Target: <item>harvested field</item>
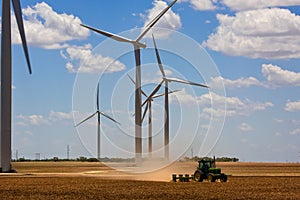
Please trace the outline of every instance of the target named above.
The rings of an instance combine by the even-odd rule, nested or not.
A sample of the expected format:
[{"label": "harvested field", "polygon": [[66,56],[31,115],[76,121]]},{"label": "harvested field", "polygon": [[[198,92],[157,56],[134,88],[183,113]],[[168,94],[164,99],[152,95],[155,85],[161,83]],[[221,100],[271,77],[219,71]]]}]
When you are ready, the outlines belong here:
[{"label": "harvested field", "polygon": [[205,182],[201,183],[194,182],[186,183],[175,183],[170,181],[172,173],[193,173],[197,164],[193,163],[178,162],[160,171],[153,173],[135,175],[117,171],[98,163],[56,162],[58,163],[14,163],[14,168],[20,173],[14,174],[0,174],[0,195],[1,199],[197,199],[201,198],[210,199],[300,199],[300,164],[272,163],[218,163],[224,172],[232,175],[227,183],[222,183],[218,182],[214,183]]}]

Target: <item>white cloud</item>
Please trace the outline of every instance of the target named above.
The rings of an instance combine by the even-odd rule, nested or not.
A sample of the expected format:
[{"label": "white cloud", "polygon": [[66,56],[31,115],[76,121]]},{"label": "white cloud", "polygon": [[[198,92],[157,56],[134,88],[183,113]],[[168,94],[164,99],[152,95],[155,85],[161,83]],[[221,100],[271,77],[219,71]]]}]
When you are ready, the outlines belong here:
[{"label": "white cloud", "polygon": [[294,135],[300,135],[300,129],[295,129],[291,131],[290,130],[289,134]]},{"label": "white cloud", "polygon": [[201,10],[199,11],[208,10],[213,10],[217,9],[217,6],[214,4],[218,2],[218,0],[190,0],[190,2],[192,6],[195,10]]},{"label": "white cloud", "polygon": [[169,97],[169,101],[172,103],[177,102],[188,105],[195,105],[197,102],[197,97],[190,94],[184,89],[181,90],[175,93],[172,93],[175,95],[170,95]]},{"label": "white cloud", "polygon": [[254,130],[254,128],[250,126],[250,125],[246,123],[242,123],[239,127],[239,130],[243,132],[249,132]]},{"label": "white cloud", "polygon": [[[226,116],[230,117],[237,116],[248,116],[255,112],[265,110],[270,107],[275,106],[270,102],[254,102],[248,99],[242,100],[237,97],[229,97],[221,96],[215,93],[204,94],[200,96],[196,97],[188,93],[184,90],[175,93],[169,98],[170,102],[176,102],[176,98],[181,103],[183,103],[187,105],[192,104],[190,105],[198,103],[203,108],[203,112],[206,116],[206,118],[210,118],[211,114],[215,117],[221,117]],[[226,111],[225,108],[225,102],[226,104]]]},{"label": "white cloud", "polygon": [[16,123],[21,126],[32,125],[36,126],[43,125],[48,125],[50,124],[49,120],[45,119],[42,115],[32,115],[28,116],[21,115],[17,116],[17,119],[22,120]]},{"label": "white cloud", "polygon": [[242,56],[254,58],[279,59],[300,58],[300,17],[287,9],[271,8],[273,9],[266,9],[238,12],[235,16],[231,16],[222,14],[217,14],[217,18],[220,24],[216,32],[210,35],[207,41],[203,42],[202,45],[216,51],[233,56]]},{"label": "white cloud", "polygon": [[[173,30],[177,30],[182,27],[180,16],[172,11],[172,9],[169,9],[160,20],[156,23],[154,27],[164,28]],[[162,10],[168,6],[166,2],[158,0],[155,0],[153,4],[154,6],[153,8],[148,10],[147,13],[146,20],[144,24],[144,27],[159,14]],[[157,31],[155,33],[156,38],[163,38],[168,36],[168,34],[167,32]]]},{"label": "white cloud", "polygon": [[220,76],[212,78],[211,79],[210,83],[208,85],[212,88],[219,88],[224,85],[225,88],[227,89],[244,88],[254,86],[259,86],[269,88],[279,87],[290,86],[300,86],[300,73],[295,72],[283,69],[279,66],[271,64],[263,64],[261,70],[262,74],[266,79],[266,81],[261,81],[257,79],[254,77],[248,77],[244,78],[244,77],[233,80],[224,78]]},{"label": "white cloud", "polygon": [[[212,114],[217,117],[221,117],[225,115],[229,117],[238,116],[248,116],[257,111],[261,111],[274,106],[273,103],[269,102],[254,102],[248,99],[242,100],[237,97],[225,97],[214,93],[209,93],[211,94],[205,94],[199,97],[198,101],[201,105],[205,107],[204,112],[209,115]],[[226,102],[226,110],[224,110],[224,102]]]},{"label": "white cloud", "polygon": [[222,86],[223,83],[226,89],[241,88],[255,86],[264,86],[264,84],[260,82],[260,81],[253,77],[241,78],[234,80],[227,79],[220,76],[214,78],[213,77],[208,85],[212,88],[217,88]]},{"label": "white cloud", "polygon": [[276,132],[275,135],[276,136],[280,136],[283,135],[279,132]]},{"label": "white cloud", "polygon": [[84,46],[74,46],[66,48],[66,49],[67,50],[61,51],[61,56],[66,59],[69,60],[66,65],[67,70],[72,73],[74,73],[78,72],[78,70],[82,73],[99,73],[104,71],[107,72],[116,72],[124,70],[126,67],[124,64],[117,60],[113,60],[112,58],[108,57],[103,57],[102,55],[98,54],[94,54],[92,50],[92,45],[88,44]]},{"label": "white cloud", "polygon": [[49,120],[54,121],[70,120],[74,119],[73,118],[73,112],[66,113],[64,112],[54,111],[50,111],[49,118]]},{"label": "white cloud", "polygon": [[[191,7],[196,10],[202,11],[207,10],[214,10],[218,8],[216,4],[217,4],[219,0],[178,0],[177,3],[186,3],[186,2],[190,3]],[[167,0],[170,2],[172,2],[172,0]]]},{"label": "white cloud", "polygon": [[262,67],[262,73],[266,78],[268,82],[269,85],[274,86],[300,86],[300,73],[292,72],[293,71],[284,70],[280,67],[275,65],[269,64],[263,64]]},{"label": "white cloud", "polygon": [[[22,10],[24,17],[24,24],[26,32],[26,36],[27,42],[31,45],[37,46],[48,49],[56,49],[63,48],[68,46],[65,42],[72,40],[79,39],[83,39],[89,36],[89,31],[86,29],[80,26],[81,21],[77,16],[69,15],[64,13],[60,14],[55,12],[47,3],[43,2],[39,3],[32,7],[28,7]],[[12,25],[13,35],[13,42],[18,44],[22,43],[21,42],[16,22],[14,16],[12,16],[13,21]]]},{"label": "white cloud", "polygon": [[286,104],[284,109],[287,111],[291,112],[300,111],[300,100],[295,102],[288,101]]},{"label": "white cloud", "polygon": [[279,119],[277,118],[273,120],[278,123],[283,123],[285,121],[283,119]]},{"label": "white cloud", "polygon": [[265,8],[269,7],[286,6],[293,6],[300,5],[300,0],[266,0],[268,1],[258,0],[222,0],[222,3],[226,5],[228,7],[233,10],[249,10]]},{"label": "white cloud", "polygon": [[[50,125],[54,123],[63,122],[63,123],[67,122],[69,123],[73,123],[73,111],[69,112],[54,111],[50,111],[48,115],[41,115],[35,114],[26,116],[24,115],[18,115],[16,124],[20,126],[28,126],[30,125],[35,126],[46,125]],[[82,119],[92,113],[82,113],[76,112],[76,120],[78,116],[78,118]]]}]

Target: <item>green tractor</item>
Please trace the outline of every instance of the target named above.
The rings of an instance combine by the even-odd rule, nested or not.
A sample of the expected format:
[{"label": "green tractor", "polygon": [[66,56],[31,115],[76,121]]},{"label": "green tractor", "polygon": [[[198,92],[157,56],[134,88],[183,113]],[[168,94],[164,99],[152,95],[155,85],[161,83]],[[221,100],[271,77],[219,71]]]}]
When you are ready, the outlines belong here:
[{"label": "green tractor", "polygon": [[214,182],[219,179],[222,182],[227,182],[227,175],[223,173],[221,173],[221,168],[216,168],[215,159],[215,158],[212,160],[203,160],[198,161],[199,165],[197,168],[197,169],[194,174],[194,180],[198,182],[203,182],[203,180],[208,180],[208,182]]}]

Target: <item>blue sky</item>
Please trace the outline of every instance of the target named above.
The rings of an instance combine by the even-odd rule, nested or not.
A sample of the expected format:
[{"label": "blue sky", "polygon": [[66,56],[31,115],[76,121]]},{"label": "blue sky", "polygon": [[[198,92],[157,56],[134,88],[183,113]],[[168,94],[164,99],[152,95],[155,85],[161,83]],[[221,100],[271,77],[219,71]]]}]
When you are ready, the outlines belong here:
[{"label": "blue sky", "polygon": [[[170,150],[190,157],[192,147],[195,155],[235,156],[244,161],[299,161],[300,151],[300,99],[299,95],[300,77],[299,63],[300,65],[300,0],[285,1],[275,0],[262,3],[258,0],[179,0],[174,6],[156,26],[179,32],[203,47],[208,54],[204,59],[220,72],[212,77],[198,77],[190,68],[184,69],[175,65],[185,63],[172,57],[165,49],[160,51],[163,62],[170,75],[208,84],[212,90],[198,89],[174,84],[172,89],[183,89],[171,97],[171,129],[175,134],[170,137],[178,138],[183,144],[174,143]],[[13,16],[13,104],[13,152],[18,151],[20,157],[34,158],[35,153],[41,153],[42,158],[55,156],[66,157],[66,150],[69,143],[71,157],[88,156],[95,156],[96,121],[92,121],[78,130],[74,128],[73,111],[77,122],[95,110],[95,85],[86,85],[87,94],[83,93],[76,94],[81,77],[98,80],[99,74],[103,75],[101,81],[101,110],[112,115],[121,122],[120,128],[102,117],[103,140],[102,145],[102,157],[133,156],[132,130],[130,126],[133,103],[133,89],[126,77],[127,72],[134,77],[134,63],[131,46],[126,44],[118,46],[111,40],[82,28],[79,24],[82,23],[114,33],[119,33],[135,28],[141,28],[158,12],[164,8],[170,1],[109,0],[97,1],[35,1],[23,0],[22,6],[33,71],[33,75],[28,75],[25,61]],[[144,90],[149,94],[159,81],[160,74],[155,62],[154,52],[151,48],[142,51],[142,63],[152,65],[144,67],[143,80],[146,85]],[[162,99],[155,101],[154,109],[158,154],[162,131]],[[105,71],[107,64],[113,62],[112,55],[116,52],[115,48],[124,48],[127,54],[120,57]],[[222,128],[210,127],[211,132],[207,131],[212,115]],[[164,47],[163,37],[172,37],[160,35],[163,31],[157,34],[158,46]],[[227,94],[216,93],[223,82]],[[225,101],[227,105],[224,127],[222,126],[225,113],[223,106]],[[197,113],[188,114],[196,109],[202,117],[197,118]],[[197,150],[200,146],[212,150],[208,151]],[[151,40],[144,39],[148,46],[152,47]],[[213,142],[209,141],[209,134],[213,134]],[[203,133],[208,134],[207,141],[204,140]],[[131,31],[122,34],[130,37]],[[124,103],[117,100],[128,98]],[[88,106],[81,109],[80,103]],[[207,70],[202,67],[197,66],[199,70]],[[193,103],[198,104],[194,110]],[[187,148],[176,148],[184,145]],[[208,61],[210,56],[213,61]],[[213,108],[210,101],[214,102]]]}]

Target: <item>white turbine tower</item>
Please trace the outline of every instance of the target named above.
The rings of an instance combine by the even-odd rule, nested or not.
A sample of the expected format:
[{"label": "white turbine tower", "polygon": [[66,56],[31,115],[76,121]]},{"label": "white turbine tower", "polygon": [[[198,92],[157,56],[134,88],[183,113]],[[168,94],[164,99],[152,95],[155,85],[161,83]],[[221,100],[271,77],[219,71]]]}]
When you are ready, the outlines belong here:
[{"label": "white turbine tower", "polygon": [[141,116],[142,118],[141,112],[142,114],[141,107],[142,102],[141,91],[141,71],[140,64],[141,66],[140,52],[140,48],[146,48],[146,45],[141,43],[140,41],[146,34],[159,20],[176,2],[178,0],[174,0],[172,3],[163,10],[153,19],[148,24],[143,31],[137,38],[136,40],[132,40],[127,38],[98,29],[82,24],[81,25],[93,31],[108,37],[117,41],[122,42],[131,43],[134,47],[134,51],[136,67],[136,74],[135,101],[135,159],[137,164],[141,164],[142,152],[142,123]]},{"label": "white turbine tower", "polygon": [[153,97],[160,88],[164,82],[165,84],[165,117],[164,136],[164,143],[165,155],[164,155],[166,160],[169,160],[169,100],[168,93],[169,95],[168,86],[169,82],[176,82],[191,85],[203,87],[208,88],[206,85],[193,82],[177,78],[172,78],[166,77],[166,74],[164,70],[156,44],[155,40],[153,35],[152,34],[155,50],[156,56],[159,68],[161,72],[162,76],[162,80],[159,84],[153,91],[146,100],[145,102],[146,102]]},{"label": "white turbine tower", "polygon": [[[11,39],[11,19],[10,0],[2,0],[2,22],[1,45],[1,105],[0,142],[0,172],[8,172],[12,171],[11,164],[11,132],[12,100],[11,102],[12,92],[11,90],[12,86],[12,78]],[[15,15],[22,42],[23,48],[25,55],[30,75],[32,73],[31,68],[26,40],[21,10],[20,1],[18,0],[12,0]]]},{"label": "white turbine tower", "polygon": [[100,148],[101,142],[100,137],[101,139],[100,130],[100,116],[103,115],[105,117],[118,124],[121,124],[115,120],[111,117],[100,111],[99,98],[99,82],[97,88],[96,106],[97,111],[85,119],[83,120],[74,127],[76,127],[80,125],[96,115],[97,113],[97,158],[100,162],[100,157],[101,155],[100,153],[101,147]]}]

